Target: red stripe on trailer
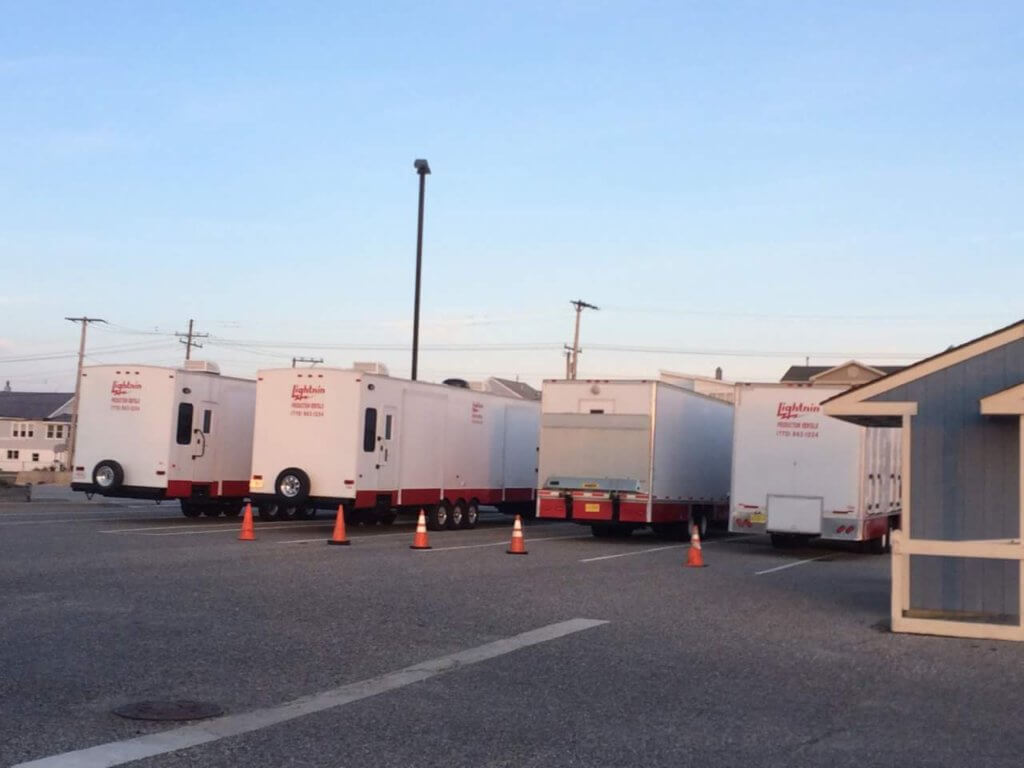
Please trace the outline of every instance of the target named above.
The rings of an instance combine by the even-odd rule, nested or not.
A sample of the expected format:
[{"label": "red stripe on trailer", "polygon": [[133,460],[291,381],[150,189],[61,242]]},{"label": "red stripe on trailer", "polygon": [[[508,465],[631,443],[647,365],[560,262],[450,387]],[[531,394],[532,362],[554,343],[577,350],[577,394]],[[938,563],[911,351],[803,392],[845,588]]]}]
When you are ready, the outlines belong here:
[{"label": "red stripe on trailer", "polygon": [[249,491],[249,481],[245,480],[239,481],[222,481],[220,484],[220,494],[223,496],[235,496],[240,497],[248,495]]},{"label": "red stripe on trailer", "polygon": [[167,486],[166,497],[187,497],[191,496],[192,490],[192,481],[169,480]]},{"label": "red stripe on trailer", "polygon": [[881,538],[886,532],[889,525],[889,518],[886,516],[879,516],[881,517],[870,518],[865,521],[865,539]]},{"label": "red stripe on trailer", "polygon": [[355,497],[354,504],[354,508],[372,508],[377,506],[379,496],[384,495],[388,495],[390,499],[389,503],[393,505],[397,496],[397,491],[383,490],[372,490],[368,491],[357,491]]},{"label": "red stripe on trailer", "polygon": [[687,522],[690,518],[690,504],[682,502],[654,501],[652,507],[652,522],[659,523]]},{"label": "red stripe on trailer", "polygon": [[538,511],[538,517],[550,519],[566,519],[566,499],[559,497],[555,498],[541,498]]},{"label": "red stripe on trailer", "polygon": [[446,497],[453,501],[461,498],[467,500],[476,499],[483,504],[496,504],[502,501],[502,489],[448,489],[446,493]]},{"label": "red stripe on trailer", "polygon": [[534,500],[536,488],[507,488],[504,492],[504,500],[508,502],[522,502]]},{"label": "red stripe on trailer", "polygon": [[422,505],[437,504],[441,498],[441,489],[402,489],[400,499],[402,505]]},{"label": "red stripe on trailer", "polygon": [[646,502],[633,502],[620,500],[619,507],[619,520],[623,522],[637,522],[641,523],[646,522],[647,516],[647,506]]}]

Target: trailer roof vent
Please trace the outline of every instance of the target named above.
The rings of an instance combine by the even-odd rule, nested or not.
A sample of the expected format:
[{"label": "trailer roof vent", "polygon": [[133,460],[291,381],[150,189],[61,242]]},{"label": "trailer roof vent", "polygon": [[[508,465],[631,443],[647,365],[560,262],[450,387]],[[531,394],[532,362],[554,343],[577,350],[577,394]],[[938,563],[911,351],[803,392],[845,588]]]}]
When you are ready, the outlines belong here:
[{"label": "trailer roof vent", "polygon": [[202,372],[214,374],[220,374],[220,369],[218,364],[212,361],[194,360],[186,360],[184,366],[184,370],[195,372]]},{"label": "trailer roof vent", "polygon": [[353,362],[353,369],[361,372],[385,376],[389,376],[389,372],[387,366],[382,362]]},{"label": "trailer roof vent", "polygon": [[443,384],[449,386],[469,389],[470,387],[469,382],[463,379],[459,378],[448,378],[443,381]]}]

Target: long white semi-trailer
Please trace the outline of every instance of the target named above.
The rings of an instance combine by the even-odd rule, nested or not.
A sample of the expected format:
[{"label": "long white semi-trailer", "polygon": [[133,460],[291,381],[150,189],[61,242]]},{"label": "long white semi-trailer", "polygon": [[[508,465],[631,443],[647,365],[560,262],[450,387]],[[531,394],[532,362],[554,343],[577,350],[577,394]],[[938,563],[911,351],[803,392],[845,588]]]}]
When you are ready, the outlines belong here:
[{"label": "long white semi-trailer", "polygon": [[595,536],[627,534],[638,528],[650,525],[659,535],[684,536],[692,520],[705,533],[710,522],[724,522],[728,512],[733,414],[733,405],[665,382],[646,380],[548,380],[543,383],[538,504],[538,517],[589,524]]},{"label": "long white semi-trailer", "polygon": [[730,531],[769,534],[774,545],[783,546],[813,537],[861,542],[878,553],[888,549],[890,530],[897,526],[900,513],[901,458],[899,429],[866,428],[825,416],[820,403],[848,388],[844,386],[763,383],[737,384],[733,456]]},{"label": "long white semi-trailer", "polygon": [[362,370],[325,368],[299,369],[261,370],[258,375],[250,492],[262,515],[280,515],[280,509],[294,510],[288,516],[304,516],[311,509],[343,506],[359,519],[392,523],[398,512],[425,510],[430,529],[474,527],[480,505],[493,505],[506,512],[531,511],[535,500],[539,402],[476,391],[464,387],[404,380]]},{"label": "long white semi-trailer", "polygon": [[256,385],[255,381],[222,376],[214,363],[193,360],[181,368],[140,365],[99,365],[82,369],[75,455],[71,489],[104,496],[179,501],[185,516],[238,514],[248,492]]}]

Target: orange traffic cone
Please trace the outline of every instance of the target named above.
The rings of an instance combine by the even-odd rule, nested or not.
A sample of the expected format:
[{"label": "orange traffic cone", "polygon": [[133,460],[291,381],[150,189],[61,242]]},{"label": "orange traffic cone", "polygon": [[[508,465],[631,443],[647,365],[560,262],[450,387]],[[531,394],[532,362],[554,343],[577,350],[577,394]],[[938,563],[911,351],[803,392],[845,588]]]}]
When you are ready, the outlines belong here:
[{"label": "orange traffic cone", "polygon": [[688,551],[687,561],[684,567],[695,567],[699,568],[706,567],[703,559],[701,543],[698,524],[691,524],[691,544]]},{"label": "orange traffic cone", "polygon": [[430,549],[426,524],[426,518],[424,510],[420,510],[415,534],[413,544],[409,545],[411,549],[417,549],[421,550]]},{"label": "orange traffic cone", "polygon": [[522,524],[520,515],[516,515],[514,523],[511,541],[507,550],[507,554],[513,554],[524,555],[528,554],[525,545],[525,540],[523,534]]},{"label": "orange traffic cone", "polygon": [[244,514],[241,532],[239,538],[240,541],[255,541],[253,520],[251,503],[247,503]]},{"label": "orange traffic cone", "polygon": [[346,536],[344,513],[344,509],[343,505],[339,505],[333,534],[332,538],[326,542],[330,545],[350,545],[351,543]]}]

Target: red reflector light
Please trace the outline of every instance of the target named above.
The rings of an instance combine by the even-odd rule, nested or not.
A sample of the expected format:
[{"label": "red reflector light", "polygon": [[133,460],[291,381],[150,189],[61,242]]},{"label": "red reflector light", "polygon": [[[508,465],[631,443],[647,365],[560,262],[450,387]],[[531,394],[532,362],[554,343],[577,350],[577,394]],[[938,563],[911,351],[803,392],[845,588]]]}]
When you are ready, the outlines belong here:
[{"label": "red reflector light", "polygon": [[345,480],[344,483],[346,485],[354,485],[354,480]]},{"label": "red reflector light", "polygon": [[157,470],[156,473],[156,475],[161,476],[166,475],[166,471],[162,470]]},{"label": "red reflector light", "polygon": [[262,480],[264,476],[260,475],[253,475],[252,479],[255,480]]},{"label": "red reflector light", "polygon": [[83,471],[85,470],[84,466],[77,466],[76,468],[75,466],[75,471]]}]

